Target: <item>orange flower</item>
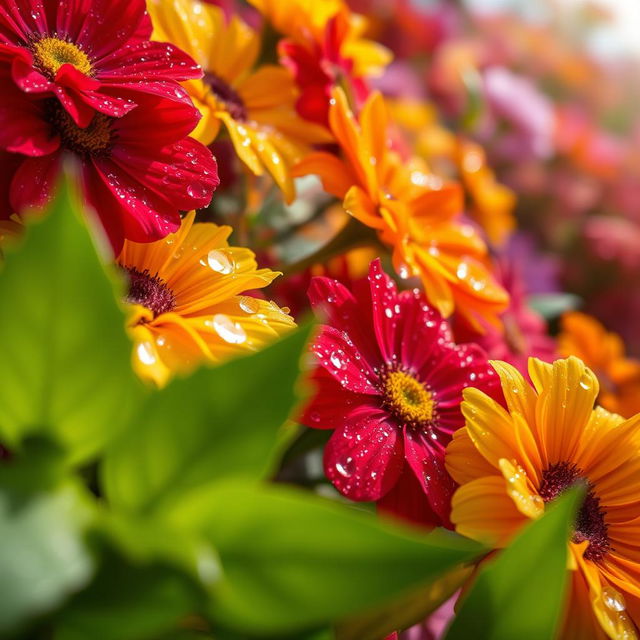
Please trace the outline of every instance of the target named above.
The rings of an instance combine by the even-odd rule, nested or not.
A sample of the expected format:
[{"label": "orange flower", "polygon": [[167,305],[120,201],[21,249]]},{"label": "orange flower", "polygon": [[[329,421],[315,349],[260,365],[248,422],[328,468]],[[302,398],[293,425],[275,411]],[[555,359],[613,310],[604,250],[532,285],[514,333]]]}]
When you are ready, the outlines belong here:
[{"label": "orange flower", "polygon": [[394,265],[401,277],[420,276],[429,300],[446,318],[456,309],[479,327],[482,318],[499,326],[498,314],[508,305],[508,295],[492,276],[488,267],[486,246],[473,227],[460,221],[458,217],[463,208],[462,193],[459,184],[445,183],[439,178],[427,173],[418,161],[406,163],[388,145],[388,114],[382,96],[376,92],[367,101],[357,121],[351,112],[344,93],[339,89],[334,91],[329,117],[331,129],[342,151],[342,158],[326,152],[315,152],[306,157],[294,170],[295,175],[318,174],[327,192],[344,199],[343,204],[348,213],[368,227],[376,231],[380,240],[392,248]]},{"label": "orange flower", "polygon": [[192,135],[207,146],[218,136],[221,126],[225,128],[239,157],[253,174],[261,176],[267,170],[289,202],[295,198],[295,191],[290,169],[307,151],[309,143],[326,142],[331,139],[322,127],[303,121],[294,110],[297,93],[290,71],[280,66],[268,65],[256,66],[261,44],[259,34],[235,15],[227,23],[223,11],[219,7],[197,0],[152,0],[147,4],[154,26],[154,39],[175,43],[203,67],[204,77],[200,80],[191,80],[183,84],[202,115],[202,119]]},{"label": "orange flower", "polygon": [[457,145],[455,157],[463,183],[471,198],[472,203],[470,214],[484,229],[490,241],[497,246],[502,246],[514,230],[516,223],[513,213],[515,205],[515,195],[510,189],[496,180],[495,175],[487,163],[486,155],[481,146],[469,140],[459,139]]},{"label": "orange flower", "polygon": [[599,389],[597,377],[578,359],[572,357],[549,364],[533,358],[529,360],[529,374],[533,383],[532,388],[514,367],[503,362],[492,363],[500,377],[507,410],[476,388],[465,389],[462,408],[467,425],[456,432],[447,449],[446,468],[460,487],[453,496],[451,519],[459,533],[499,548],[504,547],[527,522],[542,516],[548,503],[577,481],[586,482],[587,492],[577,516],[569,546],[569,569],[571,573],[563,626],[558,637],[564,640],[629,640],[638,638],[636,625],[640,622],[640,414],[626,420],[601,408],[593,408]]},{"label": "orange flower", "polygon": [[598,401],[602,406],[625,417],[629,417],[640,412],[640,361],[625,357],[624,344],[617,334],[608,332],[595,318],[580,312],[569,312],[562,317],[562,331],[558,338],[559,353],[564,356],[574,355],[580,358],[595,371],[601,383]]},{"label": "orange flower", "polygon": [[273,303],[242,293],[269,285],[279,274],[268,269],[257,269],[254,254],[246,248],[229,247],[227,241],[232,229],[209,223],[194,223],[195,212],[191,212],[183,220],[179,231],[157,242],[144,244],[126,241],[118,261],[128,274],[130,283],[127,301],[130,305],[129,327],[135,343],[133,361],[134,368],[140,377],[163,386],[174,373],[186,373],[202,363],[219,363],[235,355],[258,350],[296,325],[291,317]]}]

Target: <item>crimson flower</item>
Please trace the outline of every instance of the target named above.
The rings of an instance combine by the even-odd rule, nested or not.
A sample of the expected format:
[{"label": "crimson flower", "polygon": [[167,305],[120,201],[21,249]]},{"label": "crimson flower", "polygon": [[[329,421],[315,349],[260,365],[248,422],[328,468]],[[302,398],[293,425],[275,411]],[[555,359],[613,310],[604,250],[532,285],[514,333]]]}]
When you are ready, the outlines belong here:
[{"label": "crimson flower", "polygon": [[452,339],[448,323],[429,305],[420,290],[399,292],[377,259],[370,264],[368,281],[354,285],[354,294],[337,281],[322,277],[314,278],[308,294],[315,312],[326,315],[326,321],[311,348],[319,363],[313,374],[317,394],[304,410],[301,422],[309,427],[334,430],[324,452],[325,474],[342,494],[355,501],[378,501],[381,508],[416,522],[449,525],[450,499],[455,486],[444,466],[444,450],[453,432],[465,424],[460,409],[463,388],[473,385],[494,396],[499,395],[499,382],[481,349],[474,345],[457,346]]},{"label": "crimson flower", "polygon": [[78,125],[55,97],[34,97],[7,83],[0,68],[0,150],[0,176],[0,218],[9,218],[12,213],[43,205],[51,195],[65,153],[77,158],[87,203],[94,207],[117,256],[125,238],[138,242],[151,242],[177,230],[180,224],[180,211],[207,206],[219,181],[216,162],[208,149],[188,136],[197,123],[199,113],[190,106],[153,95],[140,94],[137,107],[118,119],[96,112],[88,126],[83,128]]},{"label": "crimson flower", "polygon": [[0,66],[4,67],[2,74],[21,91],[32,94],[57,97],[77,125],[84,128],[90,125],[96,111],[112,117],[120,117],[137,106],[140,94],[156,94],[191,105],[187,93],[177,82],[202,77],[202,70],[189,56],[171,44],[150,41],[151,27],[144,0],[3,0],[0,10]]}]

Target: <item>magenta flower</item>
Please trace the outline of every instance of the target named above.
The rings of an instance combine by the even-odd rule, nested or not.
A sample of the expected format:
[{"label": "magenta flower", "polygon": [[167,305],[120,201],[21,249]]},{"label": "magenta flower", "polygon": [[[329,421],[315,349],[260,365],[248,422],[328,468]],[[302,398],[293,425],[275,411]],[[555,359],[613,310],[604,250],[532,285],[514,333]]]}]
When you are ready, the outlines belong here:
[{"label": "magenta flower", "polygon": [[444,468],[444,450],[453,432],[465,423],[460,411],[463,387],[477,386],[487,393],[498,394],[499,383],[482,350],[474,345],[457,346],[453,342],[447,322],[427,304],[424,295],[417,290],[398,293],[394,282],[382,271],[380,259],[371,262],[368,281],[354,286],[355,295],[335,280],[322,277],[314,278],[308,293],[314,311],[326,315],[326,322],[311,347],[320,364],[313,375],[317,388],[315,396],[306,408],[301,421],[310,428],[335,429],[324,451],[325,474],[342,494],[355,501],[377,501],[381,507],[409,520],[433,524],[449,524],[450,500],[455,484]]}]

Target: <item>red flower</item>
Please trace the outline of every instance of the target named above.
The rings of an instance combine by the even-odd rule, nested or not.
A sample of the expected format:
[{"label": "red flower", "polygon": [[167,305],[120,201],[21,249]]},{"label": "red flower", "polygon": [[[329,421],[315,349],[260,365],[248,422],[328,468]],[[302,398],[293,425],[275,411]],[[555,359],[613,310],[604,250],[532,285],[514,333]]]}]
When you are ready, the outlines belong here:
[{"label": "red flower", "polygon": [[0,188],[1,218],[44,204],[55,185],[64,152],[75,156],[80,166],[82,181],[88,203],[95,209],[117,256],[125,238],[139,242],[155,241],[176,230],[180,223],[179,211],[207,206],[218,183],[216,162],[208,149],[187,136],[197,122],[198,114],[192,107],[152,95],[139,94],[137,107],[119,119],[96,112],[86,129],[79,127],[55,97],[35,98],[4,82],[0,69],[0,82],[4,88],[0,93],[0,147],[9,153],[0,153]]},{"label": "red flower", "polygon": [[151,27],[144,0],[3,0],[0,10],[0,64],[6,68],[1,72],[23,92],[56,97],[79,126],[87,128],[96,111],[118,118],[138,105],[140,94],[154,94],[191,104],[186,92],[177,82],[203,76],[200,67],[186,54],[170,44],[150,41]]},{"label": "red flower", "polygon": [[324,451],[325,473],[341,493],[354,501],[381,501],[378,505],[412,521],[449,525],[450,500],[455,484],[444,468],[444,450],[453,432],[465,424],[460,409],[463,387],[475,386],[492,395],[498,395],[499,382],[481,349],[474,345],[455,346],[448,325],[436,311],[428,306],[422,293],[417,290],[398,293],[395,284],[383,271],[378,258],[371,263],[367,286],[354,287],[355,295],[333,279],[314,278],[308,295],[315,310],[326,314],[328,325],[324,325],[312,348],[320,363],[313,375],[317,386],[316,395],[307,407],[301,421],[309,427],[335,430]]}]

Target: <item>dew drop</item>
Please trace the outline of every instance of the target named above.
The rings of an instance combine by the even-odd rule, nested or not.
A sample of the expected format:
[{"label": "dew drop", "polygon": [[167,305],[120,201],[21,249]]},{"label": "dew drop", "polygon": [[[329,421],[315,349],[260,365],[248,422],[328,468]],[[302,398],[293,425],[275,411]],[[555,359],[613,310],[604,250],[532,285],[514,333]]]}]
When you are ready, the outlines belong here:
[{"label": "dew drop", "polygon": [[241,309],[247,313],[251,314],[259,312],[260,307],[259,302],[255,298],[248,296],[241,296],[239,301],[239,305]]},{"label": "dew drop", "polygon": [[157,360],[153,346],[150,342],[143,342],[138,345],[137,350],[137,354],[140,361],[145,365],[150,366],[156,363]]},{"label": "dew drop", "polygon": [[219,250],[211,250],[207,256],[207,264],[215,272],[225,275],[230,274],[234,269],[234,263],[226,254]]},{"label": "dew drop", "polygon": [[626,604],[623,595],[611,587],[606,585],[602,590],[602,597],[605,604],[609,609],[619,612],[626,610]]},{"label": "dew drop", "polygon": [[230,344],[241,344],[245,342],[247,338],[246,332],[244,330],[238,323],[233,321],[227,316],[223,314],[215,314],[211,321],[206,321],[207,326],[211,326],[223,340]]}]

